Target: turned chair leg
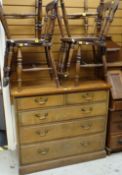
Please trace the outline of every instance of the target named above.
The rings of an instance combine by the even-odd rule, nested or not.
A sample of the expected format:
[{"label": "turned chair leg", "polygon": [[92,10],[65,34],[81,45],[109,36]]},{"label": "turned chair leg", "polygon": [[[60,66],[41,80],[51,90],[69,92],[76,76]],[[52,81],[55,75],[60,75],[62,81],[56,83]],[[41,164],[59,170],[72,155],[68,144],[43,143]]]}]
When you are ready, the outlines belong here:
[{"label": "turned chair leg", "polygon": [[69,46],[68,51],[67,60],[65,61],[68,61],[64,64],[66,65],[65,71],[68,76],[70,70],[72,57],[73,57],[74,47],[74,43],[70,43]]},{"label": "turned chair leg", "polygon": [[81,44],[78,44],[78,47],[76,59],[76,69],[75,82],[76,87],[79,83],[80,75],[80,73],[81,59]]},{"label": "turned chair leg", "polygon": [[57,71],[56,67],[55,62],[51,53],[50,48],[48,45],[46,49],[47,51],[48,59],[50,60],[51,66],[55,80],[57,87],[61,86],[60,85],[60,83]]},{"label": "turned chair leg", "polygon": [[60,51],[59,62],[58,67],[59,71],[59,75],[61,75],[65,76],[65,70],[66,66],[65,68],[66,61],[67,55],[68,57],[67,51],[68,53],[68,44],[64,42],[63,41]]},{"label": "turned chair leg", "polygon": [[11,65],[13,53],[14,46],[13,43],[10,43],[10,44],[7,49],[6,52],[5,60],[4,71],[4,76],[3,85],[6,86],[8,85],[10,77]]},{"label": "turned chair leg", "polygon": [[[51,62],[48,55],[48,51],[47,47],[44,47],[45,51],[46,58],[48,67],[51,68]],[[49,69],[49,71],[51,79],[53,79],[53,73],[52,69]]]},{"label": "turned chair leg", "polygon": [[18,46],[17,51],[17,76],[18,88],[21,89],[22,85],[22,53],[21,48],[22,47]]},{"label": "turned chair leg", "polygon": [[107,82],[107,74],[108,70],[107,63],[106,50],[106,46],[104,42],[100,47],[101,61],[103,64],[104,78]]}]

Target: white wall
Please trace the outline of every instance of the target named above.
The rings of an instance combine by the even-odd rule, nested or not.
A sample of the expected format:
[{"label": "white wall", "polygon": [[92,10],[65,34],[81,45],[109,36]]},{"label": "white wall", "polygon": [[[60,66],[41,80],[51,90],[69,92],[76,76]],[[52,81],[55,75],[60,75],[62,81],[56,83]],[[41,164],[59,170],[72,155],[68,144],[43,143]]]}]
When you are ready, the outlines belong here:
[{"label": "white wall", "polygon": [[[12,109],[11,103],[10,100],[10,94],[9,87],[8,85],[5,89],[2,85],[3,96],[4,104],[5,114],[6,126],[7,130],[8,146],[9,149],[14,150],[16,148],[16,144],[15,129],[15,124],[14,115],[13,115],[14,113]],[[1,77],[2,81],[3,79],[3,70],[4,62],[5,46],[5,34],[2,26],[0,22],[0,61]],[[3,0],[0,0],[1,1]]]}]

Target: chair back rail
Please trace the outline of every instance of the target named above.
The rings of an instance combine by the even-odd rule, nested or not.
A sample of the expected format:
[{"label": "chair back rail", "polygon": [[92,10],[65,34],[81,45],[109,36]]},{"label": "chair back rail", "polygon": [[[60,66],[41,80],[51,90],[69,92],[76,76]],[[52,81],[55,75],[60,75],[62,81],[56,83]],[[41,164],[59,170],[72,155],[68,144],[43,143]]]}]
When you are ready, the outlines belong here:
[{"label": "chair back rail", "polygon": [[39,40],[41,38],[42,26],[42,0],[36,0],[35,9],[36,18],[35,19],[35,38],[37,38]]},{"label": "chair back rail", "polygon": [[101,27],[100,25],[101,30],[100,28],[99,33],[100,38],[102,36],[107,36],[109,29],[114,17],[116,10],[118,9],[119,3],[120,0],[112,0],[107,2],[101,3],[100,4],[97,9],[98,13],[98,17],[101,21]]}]

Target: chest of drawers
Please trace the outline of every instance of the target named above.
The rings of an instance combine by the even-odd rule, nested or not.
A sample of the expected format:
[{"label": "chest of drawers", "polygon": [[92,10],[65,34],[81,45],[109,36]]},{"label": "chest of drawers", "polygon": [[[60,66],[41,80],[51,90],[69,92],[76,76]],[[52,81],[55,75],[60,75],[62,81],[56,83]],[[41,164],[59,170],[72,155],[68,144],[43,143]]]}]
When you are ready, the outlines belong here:
[{"label": "chest of drawers", "polygon": [[122,75],[121,71],[117,70],[113,70],[108,72],[108,80],[111,85],[112,85],[111,90],[111,94],[109,114],[108,131],[107,147],[108,153],[109,153],[122,150]]},{"label": "chest of drawers", "polygon": [[16,112],[16,122],[18,137],[18,150],[20,166],[20,174],[24,174],[65,165],[81,162],[102,157],[106,155],[105,149],[106,131],[107,118],[109,93],[107,85],[102,88],[97,84],[98,88],[94,87],[92,90],[88,89],[84,89],[72,91],[70,88],[67,92],[63,90],[58,93],[42,93],[34,95],[18,96],[14,96],[14,101]]},{"label": "chest of drawers", "polygon": [[113,104],[114,104],[112,107],[114,108],[110,109],[109,115],[108,130],[108,134],[107,145],[108,153],[119,151],[121,151],[122,149],[122,105],[119,104],[122,104],[122,101],[115,101],[115,105],[114,102],[113,100]]}]

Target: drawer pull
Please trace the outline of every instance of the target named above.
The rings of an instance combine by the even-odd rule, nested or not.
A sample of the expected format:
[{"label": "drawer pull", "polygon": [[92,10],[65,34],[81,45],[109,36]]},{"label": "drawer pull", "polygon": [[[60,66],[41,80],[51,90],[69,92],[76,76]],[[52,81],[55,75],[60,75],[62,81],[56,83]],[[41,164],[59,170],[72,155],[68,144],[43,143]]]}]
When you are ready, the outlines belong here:
[{"label": "drawer pull", "polygon": [[80,143],[82,147],[88,147],[90,144],[90,142],[82,142]]},{"label": "drawer pull", "polygon": [[92,126],[92,124],[83,124],[85,125],[81,125],[81,128],[85,130],[89,130]]},{"label": "drawer pull", "polygon": [[41,137],[43,137],[47,135],[48,131],[49,130],[44,130],[42,131],[35,131],[37,132],[35,133]]},{"label": "drawer pull", "polygon": [[122,139],[120,139],[119,141],[118,139],[118,144],[122,145]]},{"label": "drawer pull", "polygon": [[35,101],[37,103],[40,105],[43,105],[47,103],[48,99],[49,98],[45,98],[39,97],[40,98],[36,98]]},{"label": "drawer pull", "polygon": [[87,101],[92,101],[93,99],[93,94],[91,94],[85,93],[87,94],[82,94],[82,98]]},{"label": "drawer pull", "polygon": [[93,108],[91,107],[89,108],[82,108],[81,111],[83,114],[91,113],[93,110]]},{"label": "drawer pull", "polygon": [[43,149],[43,150],[40,149],[36,152],[39,154],[43,155],[47,155],[49,151],[48,147],[47,149]]},{"label": "drawer pull", "polygon": [[40,118],[38,119],[43,120],[47,119],[48,115],[48,113],[46,113],[42,116],[41,114],[35,114],[35,117]]}]

